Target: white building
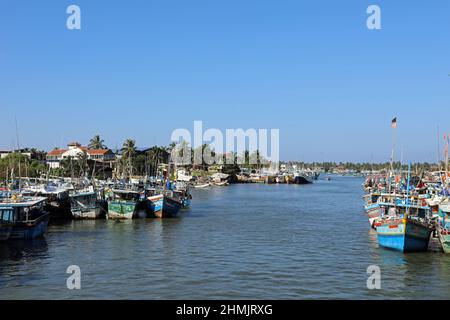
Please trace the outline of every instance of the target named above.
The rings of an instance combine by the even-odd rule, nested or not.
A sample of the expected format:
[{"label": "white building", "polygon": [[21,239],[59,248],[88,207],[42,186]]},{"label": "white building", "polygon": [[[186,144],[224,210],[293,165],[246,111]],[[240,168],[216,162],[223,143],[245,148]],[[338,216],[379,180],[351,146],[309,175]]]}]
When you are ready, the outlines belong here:
[{"label": "white building", "polygon": [[50,151],[47,155],[47,164],[52,168],[59,168],[62,160],[69,159],[78,160],[86,154],[88,160],[103,162],[115,161],[115,154],[109,149],[89,149],[83,146],[77,142],[72,143],[68,144],[68,149],[57,149]]}]

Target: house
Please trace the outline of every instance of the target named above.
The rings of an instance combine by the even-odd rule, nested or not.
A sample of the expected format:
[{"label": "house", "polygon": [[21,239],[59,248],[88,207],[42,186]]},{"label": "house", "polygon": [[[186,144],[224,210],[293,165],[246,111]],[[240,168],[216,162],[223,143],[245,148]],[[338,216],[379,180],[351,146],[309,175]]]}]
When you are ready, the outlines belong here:
[{"label": "house", "polygon": [[[0,150],[0,151],[0,159],[6,158],[8,155],[18,152],[20,151]],[[22,155],[31,159],[33,155],[34,154],[27,149],[22,149],[20,152]]]},{"label": "house", "polygon": [[115,161],[115,155],[113,151],[109,149],[90,149],[81,145],[77,142],[73,142],[68,144],[68,149],[55,149],[51,151],[47,154],[47,164],[52,168],[59,168],[62,161],[68,159],[78,160],[86,155],[87,160],[91,160],[97,162],[107,163],[111,163]]}]

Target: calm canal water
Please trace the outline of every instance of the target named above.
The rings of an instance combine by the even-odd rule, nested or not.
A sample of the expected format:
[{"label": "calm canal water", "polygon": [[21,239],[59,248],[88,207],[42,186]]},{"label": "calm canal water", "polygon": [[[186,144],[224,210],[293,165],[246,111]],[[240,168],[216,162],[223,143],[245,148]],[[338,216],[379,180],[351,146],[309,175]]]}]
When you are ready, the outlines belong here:
[{"label": "calm canal water", "polygon": [[[371,231],[363,211],[361,178],[335,177],[333,181],[322,180],[311,186],[281,185],[239,185],[194,191],[193,208],[175,220],[137,220],[120,223],[108,221],[79,221],[51,227],[45,239],[32,242],[0,243],[0,299],[384,299],[450,299],[450,257],[437,253],[403,254],[378,248],[375,233]],[[82,290],[72,292],[66,288],[67,268],[70,264],[80,266],[82,274]],[[369,265],[379,265],[382,272],[382,291],[368,291],[366,284]]]}]

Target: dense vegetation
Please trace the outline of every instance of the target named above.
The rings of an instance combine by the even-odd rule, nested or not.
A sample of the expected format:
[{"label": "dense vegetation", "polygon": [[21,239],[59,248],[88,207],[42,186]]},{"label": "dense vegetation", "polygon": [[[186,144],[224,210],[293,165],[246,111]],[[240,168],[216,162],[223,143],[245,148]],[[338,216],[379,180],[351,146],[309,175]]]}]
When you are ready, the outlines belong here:
[{"label": "dense vegetation", "polygon": [[[172,154],[182,158],[185,154],[189,160],[190,152],[190,160],[180,165],[195,172],[199,175],[207,171],[219,171],[229,174],[238,174],[242,169],[253,171],[267,167],[269,163],[257,152],[251,153],[247,151],[240,155],[233,153],[227,154],[228,162],[225,155],[217,154],[206,143],[196,150],[190,148],[187,144],[175,145],[174,143],[166,147],[162,146],[155,146],[145,151],[137,151],[135,140],[127,139],[123,144],[114,166],[114,171],[117,176],[148,175],[155,175],[158,171],[158,167],[163,164],[168,164]],[[87,153],[76,159],[67,158],[61,161],[60,168],[50,170],[45,162],[46,152],[33,149],[25,149],[20,152],[13,153],[0,160],[0,179],[4,180],[8,176],[22,176],[37,177],[42,175],[74,177],[89,176],[96,171],[96,164],[89,163]],[[391,163],[359,163],[315,162],[311,163],[299,162],[280,162],[290,168],[321,170],[327,172],[351,171],[358,173],[362,172],[387,170],[391,167]],[[444,169],[444,164],[416,163],[411,166],[416,172],[435,171]],[[88,149],[106,149],[107,147],[99,135],[95,135],[90,141]],[[210,165],[202,159],[196,159],[195,156],[201,154],[197,151],[207,152],[215,158],[218,164]],[[397,162],[393,164],[394,170],[408,170],[408,165]],[[29,159],[24,153],[29,152],[33,155]]]}]

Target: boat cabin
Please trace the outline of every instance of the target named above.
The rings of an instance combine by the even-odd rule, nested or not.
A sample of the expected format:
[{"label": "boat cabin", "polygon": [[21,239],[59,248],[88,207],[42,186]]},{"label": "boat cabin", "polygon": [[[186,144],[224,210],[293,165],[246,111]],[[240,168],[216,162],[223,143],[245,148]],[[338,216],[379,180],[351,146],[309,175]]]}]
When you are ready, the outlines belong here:
[{"label": "boat cabin", "polygon": [[42,197],[36,197],[32,198],[15,198],[3,199],[0,202],[0,220],[7,222],[22,222],[33,221],[37,219],[42,216],[46,198]]}]

